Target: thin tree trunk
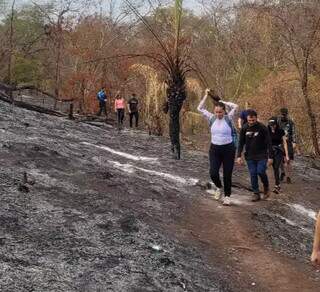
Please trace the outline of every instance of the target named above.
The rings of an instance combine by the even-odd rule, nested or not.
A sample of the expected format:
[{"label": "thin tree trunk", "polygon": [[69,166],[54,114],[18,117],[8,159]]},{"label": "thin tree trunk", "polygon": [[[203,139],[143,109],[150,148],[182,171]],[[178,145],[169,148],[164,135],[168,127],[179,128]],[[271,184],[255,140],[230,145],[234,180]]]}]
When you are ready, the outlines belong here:
[{"label": "thin tree trunk", "polygon": [[[8,83],[11,87],[12,83],[12,68],[13,50],[13,40],[14,30],[13,26],[14,18],[14,11],[15,3],[16,1],[14,0],[12,4],[11,11],[10,24],[9,43],[9,51],[8,70],[8,74],[7,72],[8,78]],[[13,103],[13,93],[11,89],[9,93],[10,99]]]},{"label": "thin tree trunk", "polygon": [[312,137],[312,141],[315,153],[318,156],[320,156],[320,150],[318,138],[317,123],[315,115],[312,108],[311,102],[309,97],[308,86],[308,59],[306,59],[306,60],[303,67],[303,74],[301,82],[302,91],[304,99],[306,104],[307,112],[309,118],[311,130]]}]

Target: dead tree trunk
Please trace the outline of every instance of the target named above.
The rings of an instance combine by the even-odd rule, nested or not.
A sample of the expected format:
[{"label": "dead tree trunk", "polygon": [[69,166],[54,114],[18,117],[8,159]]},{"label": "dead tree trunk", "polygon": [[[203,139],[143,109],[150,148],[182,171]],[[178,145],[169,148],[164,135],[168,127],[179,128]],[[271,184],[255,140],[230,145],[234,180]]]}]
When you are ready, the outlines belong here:
[{"label": "dead tree trunk", "polygon": [[320,156],[320,150],[318,136],[317,123],[315,115],[313,111],[309,95],[308,88],[308,61],[307,59],[303,67],[303,73],[301,82],[301,86],[304,99],[306,104],[307,114],[309,118],[310,124],[312,141],[315,153],[318,156]]},{"label": "dead tree trunk", "polygon": [[[13,25],[14,19],[14,13],[15,3],[16,1],[14,0],[12,3],[11,12],[10,23],[9,42],[9,55],[8,66],[7,81],[10,87],[12,84],[12,69],[13,53],[14,47],[13,43],[14,29]],[[13,102],[13,94],[12,90],[10,90],[9,94],[11,102]]]}]

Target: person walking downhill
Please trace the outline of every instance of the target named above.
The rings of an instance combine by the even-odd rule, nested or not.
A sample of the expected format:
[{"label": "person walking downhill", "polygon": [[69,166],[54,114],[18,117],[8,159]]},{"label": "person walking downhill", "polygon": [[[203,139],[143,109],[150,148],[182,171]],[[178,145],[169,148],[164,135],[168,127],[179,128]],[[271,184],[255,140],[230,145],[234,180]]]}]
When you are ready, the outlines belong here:
[{"label": "person walking downhill", "polygon": [[288,152],[290,160],[286,163],[282,163],[281,166],[281,173],[280,177],[282,181],[287,175],[286,182],[290,184],[292,182],[291,178],[292,168],[292,163],[294,159],[294,155],[296,148],[297,143],[295,125],[293,121],[289,117],[289,113],[287,108],[281,108],[280,111],[281,116],[278,119],[278,123],[280,128],[283,129],[285,133],[287,138]]},{"label": "person walking downhill", "polygon": [[117,115],[117,120],[119,130],[122,127],[125,113],[125,99],[121,97],[119,93],[116,95],[115,104],[115,111]]},{"label": "person walking downhill", "polygon": [[133,117],[135,117],[135,124],[136,128],[138,127],[139,115],[139,107],[138,109],[139,102],[137,98],[135,93],[133,93],[131,98],[129,99],[128,104],[128,109],[130,121],[130,128],[134,127],[133,126]]},{"label": "person walking downhill", "polygon": [[280,183],[280,167],[283,160],[287,163],[290,161],[287,144],[287,138],[283,129],[280,128],[277,121],[277,117],[271,117],[268,122],[268,126],[269,134],[271,138],[271,142],[273,151],[273,165],[272,163],[274,173],[275,185],[273,192],[277,194],[279,194],[281,190]]},{"label": "person walking downhill", "polygon": [[[209,112],[205,108],[205,103],[210,93],[210,89],[206,89],[205,95],[199,104],[197,108],[208,121],[209,123],[211,134],[211,143],[209,152],[210,172],[210,176],[217,189],[214,195],[216,199],[221,199],[223,194],[222,185],[220,178],[219,171],[222,164],[223,168],[223,172],[224,192],[223,205],[228,206],[230,205],[230,201],[232,181],[232,175],[234,166],[236,145],[237,145],[237,133],[233,121],[234,114],[238,107],[236,104],[229,102],[222,101],[218,96],[211,96],[215,102],[214,113]],[[230,108],[230,112],[226,113],[226,106]]]},{"label": "person walking downhill", "polygon": [[257,121],[257,113],[253,110],[248,110],[247,123],[242,128],[240,132],[239,144],[237,154],[237,161],[240,166],[243,162],[241,157],[245,145],[245,157],[249,171],[251,180],[251,184],[253,192],[252,201],[259,201],[261,198],[259,190],[259,185],[258,176],[262,180],[264,199],[268,198],[270,194],[268,177],[266,172],[268,164],[271,165],[273,162],[273,154],[270,136],[267,127]]},{"label": "person walking downhill", "polygon": [[107,117],[107,113],[106,104],[107,97],[104,86],[103,88],[101,88],[99,92],[97,94],[97,98],[99,102],[99,111],[97,114],[99,117],[103,111],[104,112],[106,117]]},{"label": "person walking downhill", "polygon": [[245,105],[245,110],[242,111],[239,116],[238,121],[238,128],[241,129],[247,122],[247,116],[248,110],[249,110],[251,106],[249,102],[246,102]]}]

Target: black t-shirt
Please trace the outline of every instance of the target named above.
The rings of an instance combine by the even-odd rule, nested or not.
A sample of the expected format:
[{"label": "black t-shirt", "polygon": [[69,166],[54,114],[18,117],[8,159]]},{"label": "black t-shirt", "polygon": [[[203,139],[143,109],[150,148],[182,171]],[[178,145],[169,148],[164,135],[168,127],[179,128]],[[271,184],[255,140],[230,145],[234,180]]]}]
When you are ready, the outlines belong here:
[{"label": "black t-shirt", "polygon": [[240,136],[238,148],[238,157],[240,157],[245,145],[245,158],[248,160],[262,160],[273,157],[273,153],[270,136],[267,127],[261,123],[257,122],[256,124],[250,126],[247,124],[244,125],[240,132]]},{"label": "black t-shirt", "polygon": [[271,128],[269,128],[269,132],[271,139],[272,146],[277,146],[282,145],[283,141],[283,137],[285,136],[285,131],[282,129],[278,128],[274,131],[276,132],[272,132]]},{"label": "black t-shirt", "polygon": [[129,100],[129,103],[128,101],[129,107],[131,112],[138,112],[138,102],[137,98],[133,97]]}]

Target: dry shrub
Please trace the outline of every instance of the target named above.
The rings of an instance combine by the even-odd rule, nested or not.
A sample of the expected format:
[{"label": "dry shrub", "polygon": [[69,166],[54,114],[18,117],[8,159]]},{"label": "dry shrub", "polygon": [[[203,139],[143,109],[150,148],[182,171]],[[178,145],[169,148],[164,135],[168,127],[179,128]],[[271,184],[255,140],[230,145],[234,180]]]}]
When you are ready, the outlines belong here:
[{"label": "dry shrub", "polygon": [[130,70],[134,72],[143,76],[145,80],[146,86],[146,94],[142,101],[143,106],[142,115],[147,126],[148,130],[150,134],[162,135],[166,130],[167,126],[165,121],[165,117],[161,110],[161,106],[165,100],[165,87],[164,82],[160,80],[159,76],[155,69],[147,65],[143,64],[135,64],[130,67]]},{"label": "dry shrub", "polygon": [[[311,132],[309,119],[306,112],[305,103],[302,94],[300,83],[296,74],[291,71],[284,71],[277,74],[273,73],[269,74],[253,94],[246,96],[245,95],[241,96],[239,100],[243,106],[247,100],[250,102],[252,108],[257,110],[261,121],[265,122],[272,116],[278,116],[281,107],[287,107],[291,117],[295,122],[301,146],[305,153],[309,153],[313,152],[311,137]],[[310,81],[310,95],[312,98],[312,102],[315,113],[318,113],[320,109],[320,80],[314,76],[311,76]],[[318,125],[320,125],[320,117],[318,114],[317,119]]]}]

